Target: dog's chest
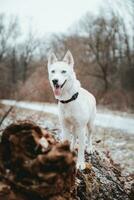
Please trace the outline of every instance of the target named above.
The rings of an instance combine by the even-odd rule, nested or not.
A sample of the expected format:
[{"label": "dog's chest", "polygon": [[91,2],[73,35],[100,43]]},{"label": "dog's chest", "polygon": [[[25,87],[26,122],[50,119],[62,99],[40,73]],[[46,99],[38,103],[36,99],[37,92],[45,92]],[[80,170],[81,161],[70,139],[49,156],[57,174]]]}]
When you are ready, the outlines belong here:
[{"label": "dog's chest", "polygon": [[75,103],[73,102],[68,104],[62,105],[60,106],[59,109],[61,117],[68,122],[72,122],[71,123],[73,122],[78,123],[76,122],[80,120],[80,107]]},{"label": "dog's chest", "polygon": [[76,117],[77,110],[76,106],[70,104],[67,104],[60,106],[60,112],[62,116],[63,114],[64,118],[71,118],[72,116],[72,119],[75,115]]}]

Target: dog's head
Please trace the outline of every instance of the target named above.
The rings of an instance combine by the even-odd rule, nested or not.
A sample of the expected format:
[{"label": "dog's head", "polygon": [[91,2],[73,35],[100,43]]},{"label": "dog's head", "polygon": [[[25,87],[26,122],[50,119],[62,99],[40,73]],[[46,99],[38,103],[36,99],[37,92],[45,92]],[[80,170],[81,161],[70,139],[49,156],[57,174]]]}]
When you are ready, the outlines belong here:
[{"label": "dog's head", "polygon": [[55,54],[51,52],[48,58],[48,70],[50,83],[54,93],[55,97],[58,98],[62,93],[65,88],[68,89],[70,88],[73,80],[74,74],[73,68],[74,64],[74,62],[73,57],[70,51],[67,51],[67,52],[62,61],[58,61]]}]

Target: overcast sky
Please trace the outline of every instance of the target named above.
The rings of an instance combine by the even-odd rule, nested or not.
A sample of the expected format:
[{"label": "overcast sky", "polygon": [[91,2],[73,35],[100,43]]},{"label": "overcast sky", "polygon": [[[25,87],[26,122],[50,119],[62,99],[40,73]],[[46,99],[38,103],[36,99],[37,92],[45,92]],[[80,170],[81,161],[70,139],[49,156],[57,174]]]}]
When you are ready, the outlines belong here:
[{"label": "overcast sky", "polygon": [[[107,4],[110,5],[124,17],[124,12],[127,16],[127,11],[125,2],[129,2],[129,0],[0,0],[0,13],[3,12],[10,15],[11,14],[19,16],[20,21],[21,23],[21,27],[23,31],[27,31],[29,26],[31,26],[41,34],[53,32],[66,32],[67,29],[74,23],[79,20],[81,16],[82,16],[88,11],[93,13],[97,13],[99,8],[102,7],[106,7]],[[107,3],[109,2],[110,4]]]}]

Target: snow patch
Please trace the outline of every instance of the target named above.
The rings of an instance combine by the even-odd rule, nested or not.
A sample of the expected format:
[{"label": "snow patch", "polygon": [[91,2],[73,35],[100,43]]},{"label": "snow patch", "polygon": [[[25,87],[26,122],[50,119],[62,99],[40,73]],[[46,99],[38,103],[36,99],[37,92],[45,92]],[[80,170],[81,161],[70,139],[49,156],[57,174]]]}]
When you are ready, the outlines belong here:
[{"label": "snow patch", "polygon": [[[110,128],[120,130],[124,132],[126,132],[130,134],[134,134],[134,119],[132,118],[121,116],[110,113],[102,113],[102,109],[101,112],[99,109],[99,113],[98,111],[95,121],[95,125],[98,126],[106,128]],[[16,107],[28,109],[39,111],[40,111],[53,114],[58,115],[58,107],[56,104],[44,103],[27,102],[21,101],[18,102],[14,100],[1,100],[0,103],[4,104],[5,105],[15,106]]]}]

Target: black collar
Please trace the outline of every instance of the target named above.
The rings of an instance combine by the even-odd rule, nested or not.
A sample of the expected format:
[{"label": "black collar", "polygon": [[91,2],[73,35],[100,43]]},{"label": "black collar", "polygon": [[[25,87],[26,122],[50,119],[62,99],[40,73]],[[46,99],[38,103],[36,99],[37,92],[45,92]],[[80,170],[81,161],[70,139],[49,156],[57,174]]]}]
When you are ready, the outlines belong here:
[{"label": "black collar", "polygon": [[70,102],[76,99],[77,99],[77,98],[79,94],[78,92],[74,94],[70,99],[66,100],[60,100],[61,103],[65,104]]}]

